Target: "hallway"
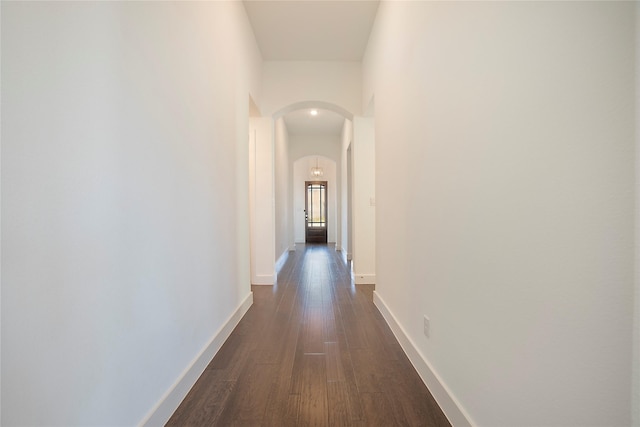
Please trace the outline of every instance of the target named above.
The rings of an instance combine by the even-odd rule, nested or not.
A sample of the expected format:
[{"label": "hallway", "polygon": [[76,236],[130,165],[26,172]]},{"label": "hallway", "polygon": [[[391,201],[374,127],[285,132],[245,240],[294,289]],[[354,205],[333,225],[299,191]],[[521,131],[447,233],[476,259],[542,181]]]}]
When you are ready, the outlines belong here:
[{"label": "hallway", "polygon": [[373,285],[352,285],[349,269],[332,245],[297,245],[280,272],[276,286],[252,286],[255,302],[169,421],[168,426],[200,425],[339,426],[449,426],[448,422],[412,366],[372,301]]},{"label": "hallway", "polygon": [[[5,0],[0,1],[0,93],[0,425],[43,427],[205,425],[326,425],[591,426],[640,427],[640,22],[640,1],[461,2],[376,0],[36,2]],[[305,181],[326,181],[327,246],[294,247],[305,239]]]}]

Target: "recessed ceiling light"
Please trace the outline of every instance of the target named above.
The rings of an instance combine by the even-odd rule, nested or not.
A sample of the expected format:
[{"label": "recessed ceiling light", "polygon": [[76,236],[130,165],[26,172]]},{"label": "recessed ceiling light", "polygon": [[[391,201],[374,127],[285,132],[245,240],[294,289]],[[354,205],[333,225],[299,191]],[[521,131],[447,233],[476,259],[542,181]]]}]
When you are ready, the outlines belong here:
[{"label": "recessed ceiling light", "polygon": [[316,116],[318,115],[318,111],[316,109],[312,109],[310,112],[310,113],[312,116]]}]

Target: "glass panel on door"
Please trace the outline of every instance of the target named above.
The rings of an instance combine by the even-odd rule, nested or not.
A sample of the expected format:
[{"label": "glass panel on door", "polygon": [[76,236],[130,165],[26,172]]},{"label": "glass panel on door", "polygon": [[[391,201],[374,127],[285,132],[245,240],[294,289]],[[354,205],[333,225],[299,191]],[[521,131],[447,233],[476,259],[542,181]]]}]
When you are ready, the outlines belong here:
[{"label": "glass panel on door", "polygon": [[326,215],[327,209],[327,181],[317,182],[313,182],[307,181],[305,186],[306,190],[305,203],[305,217],[306,243],[327,243],[327,219]]}]

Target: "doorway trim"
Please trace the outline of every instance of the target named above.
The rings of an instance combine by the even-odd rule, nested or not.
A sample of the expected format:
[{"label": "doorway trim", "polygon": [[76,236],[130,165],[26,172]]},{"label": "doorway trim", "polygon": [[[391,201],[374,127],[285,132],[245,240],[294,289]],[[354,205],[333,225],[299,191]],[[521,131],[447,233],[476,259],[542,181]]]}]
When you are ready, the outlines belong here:
[{"label": "doorway trim", "polygon": [[[305,243],[328,243],[328,181],[319,181],[305,181]],[[311,215],[313,220],[314,210],[314,190],[318,190],[320,215],[319,221],[309,221]],[[317,227],[310,226],[310,224],[322,224]]]}]

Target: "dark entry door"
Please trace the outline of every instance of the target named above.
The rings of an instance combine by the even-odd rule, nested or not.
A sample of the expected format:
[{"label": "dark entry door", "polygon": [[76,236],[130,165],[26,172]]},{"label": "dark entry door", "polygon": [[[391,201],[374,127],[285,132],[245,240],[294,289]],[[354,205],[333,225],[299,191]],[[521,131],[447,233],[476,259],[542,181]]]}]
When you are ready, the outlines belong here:
[{"label": "dark entry door", "polygon": [[307,243],[327,243],[327,181],[305,181],[305,239]]}]

